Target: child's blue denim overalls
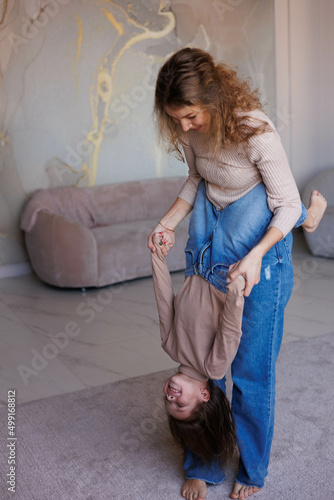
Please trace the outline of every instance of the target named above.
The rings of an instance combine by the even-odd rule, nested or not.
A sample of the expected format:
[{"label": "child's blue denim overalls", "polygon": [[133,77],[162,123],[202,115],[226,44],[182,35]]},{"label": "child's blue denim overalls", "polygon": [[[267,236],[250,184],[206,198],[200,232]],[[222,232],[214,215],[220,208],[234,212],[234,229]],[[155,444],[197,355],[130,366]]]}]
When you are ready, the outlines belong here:
[{"label": "child's blue denim overalls", "polygon": [[[275,381],[275,365],[281,344],[283,332],[284,309],[290,297],[293,284],[293,272],[291,252],[292,236],[291,232],[277,244],[263,257],[260,283],[253,287],[250,297],[245,297],[241,342],[236,356],[231,366],[233,383],[232,410],[235,419],[240,458],[239,468],[236,481],[244,485],[262,487],[267,474],[274,427]],[[267,197],[263,183],[257,186],[244,196],[223,210],[218,211],[206,197],[205,184],[203,180],[199,186],[189,226],[189,239],[186,246],[186,276],[198,274],[222,291],[226,292],[226,279],[229,265],[241,259],[258,243],[265,233],[272,215],[267,205]],[[185,454],[184,467],[186,477],[200,479],[212,484],[221,483],[225,478],[224,472],[215,461],[205,465],[189,451]],[[302,205],[302,214],[295,227],[299,226],[307,217],[307,210]],[[216,382],[225,392],[225,379]]]}]

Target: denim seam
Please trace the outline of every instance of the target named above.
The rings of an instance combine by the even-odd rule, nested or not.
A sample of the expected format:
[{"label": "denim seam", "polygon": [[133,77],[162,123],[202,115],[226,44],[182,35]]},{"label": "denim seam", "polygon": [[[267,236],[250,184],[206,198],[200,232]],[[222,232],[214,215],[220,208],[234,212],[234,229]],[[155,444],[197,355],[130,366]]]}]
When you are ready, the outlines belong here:
[{"label": "denim seam", "polygon": [[277,319],[278,311],[278,305],[280,298],[281,293],[280,292],[282,276],[281,269],[281,265],[282,264],[278,263],[279,276],[278,285],[276,291],[275,297],[275,301],[274,320],[272,326],[271,339],[269,360],[269,379],[270,385],[269,383],[270,391],[268,413],[268,418],[270,418],[272,411],[272,400],[273,388],[272,384],[273,374],[273,351],[274,333],[276,329],[277,325],[278,317]]},{"label": "denim seam", "polygon": [[191,253],[193,256],[194,252],[193,249],[188,247],[186,247],[184,251],[187,252]]},{"label": "denim seam", "polygon": [[[273,353],[274,333],[277,329],[278,317],[278,304],[281,299],[282,277],[282,265],[279,261],[277,265],[278,267],[279,275],[277,283],[278,285],[276,289],[275,298],[275,308],[272,327],[270,348],[270,352],[268,360],[268,364],[269,376],[268,376],[270,392],[268,402],[268,421],[270,422],[271,415],[274,410],[275,406],[272,405],[272,400],[275,389],[273,386],[273,378],[275,375],[275,366],[273,366]],[[270,425],[267,426],[269,431]],[[266,441],[268,442],[268,438]]]},{"label": "denim seam", "polygon": [[201,267],[203,266],[203,262],[206,251],[207,251],[211,244],[211,241],[207,241],[202,247],[199,253],[198,262],[200,263]]},{"label": "denim seam", "polygon": [[215,263],[211,265],[211,272],[213,272],[214,268],[218,266],[226,267],[228,269],[231,264],[230,264],[226,262],[220,261],[216,261]]},{"label": "denim seam", "polygon": [[283,240],[282,239],[284,245],[287,257],[289,263],[292,264],[292,256],[287,244],[285,237]]}]

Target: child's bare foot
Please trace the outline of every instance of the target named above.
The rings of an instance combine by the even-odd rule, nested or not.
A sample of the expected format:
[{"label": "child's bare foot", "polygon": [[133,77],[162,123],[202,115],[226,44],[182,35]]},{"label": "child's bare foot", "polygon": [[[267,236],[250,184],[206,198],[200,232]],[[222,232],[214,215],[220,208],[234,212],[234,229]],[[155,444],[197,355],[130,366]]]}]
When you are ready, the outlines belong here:
[{"label": "child's bare foot", "polygon": [[313,190],[311,193],[309,206],[308,209],[308,216],[302,226],[306,232],[311,233],[316,230],[322,218],[327,206],[327,201],[323,195],[317,190]]},{"label": "child's bare foot", "polygon": [[233,491],[230,496],[230,498],[237,500],[242,500],[249,497],[250,496],[254,493],[255,493],[261,490],[260,489],[256,487],[252,487],[241,485],[240,483],[236,482],[235,482]]},{"label": "child's bare foot", "polygon": [[187,500],[205,500],[208,493],[208,490],[205,481],[197,479],[187,479],[184,483],[181,489],[181,495]]}]

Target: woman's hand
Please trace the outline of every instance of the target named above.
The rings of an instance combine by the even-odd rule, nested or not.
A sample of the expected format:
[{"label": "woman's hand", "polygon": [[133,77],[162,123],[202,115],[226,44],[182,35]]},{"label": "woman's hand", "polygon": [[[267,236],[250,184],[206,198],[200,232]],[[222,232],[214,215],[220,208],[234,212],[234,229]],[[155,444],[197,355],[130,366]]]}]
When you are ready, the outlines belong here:
[{"label": "woman's hand", "polygon": [[257,245],[240,261],[230,266],[229,271],[229,278],[232,282],[237,276],[241,275],[246,279],[246,284],[244,294],[245,298],[249,296],[254,285],[258,284],[260,280],[262,260],[265,254],[279,241],[283,238],[283,233],[275,227],[270,227],[265,235]]},{"label": "woman's hand", "polygon": [[174,244],[175,242],[175,238],[174,233],[175,232],[163,230],[165,231],[153,233],[152,240],[154,247],[154,251],[160,251],[163,256],[166,256]]},{"label": "woman's hand", "polygon": [[244,277],[246,282],[245,287],[244,294],[245,298],[249,296],[252,290],[253,286],[259,283],[261,274],[262,257],[261,253],[256,251],[256,248],[255,248],[247,254],[244,258],[236,263],[231,265],[229,269],[229,280],[234,281],[240,274]]},{"label": "woman's hand", "polygon": [[157,251],[153,243],[153,237],[155,233],[161,233],[165,234],[164,242],[166,241],[165,245],[167,252],[174,246],[175,240],[175,235],[173,229],[175,229],[184,218],[189,214],[192,209],[192,205],[180,198],[177,198],[173,205],[168,211],[160,220],[160,221],[150,234],[148,238],[148,246],[152,252]]},{"label": "woman's hand", "polygon": [[158,244],[162,254],[166,256],[175,243],[175,235],[174,231],[167,230],[159,223],[152,231],[148,238],[148,246],[152,252],[156,252],[156,247]]}]

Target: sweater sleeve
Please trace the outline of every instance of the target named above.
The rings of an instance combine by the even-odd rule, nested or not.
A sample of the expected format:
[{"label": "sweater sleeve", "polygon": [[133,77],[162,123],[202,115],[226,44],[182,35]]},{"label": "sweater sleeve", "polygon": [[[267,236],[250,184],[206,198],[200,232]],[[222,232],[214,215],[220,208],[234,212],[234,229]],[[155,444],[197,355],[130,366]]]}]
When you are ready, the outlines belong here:
[{"label": "sweater sleeve", "polygon": [[202,178],[198,172],[196,166],[196,160],[195,153],[189,142],[188,136],[184,133],[182,137],[183,150],[186,160],[188,167],[188,177],[181,189],[178,195],[178,197],[183,199],[193,206],[194,204],[197,191],[199,183],[201,182]]},{"label": "sweater sleeve", "polygon": [[151,259],[154,291],[157,304],[159,317],[161,338],[162,343],[165,343],[168,337],[172,327],[174,318],[174,295],[171,278],[164,256],[157,250],[156,252],[151,252]]},{"label": "sweater sleeve", "polygon": [[227,286],[227,290],[226,299],[223,308],[223,312],[216,336],[211,350],[206,360],[205,367],[208,377],[212,379],[218,380],[224,377],[237,352],[242,332],[242,320],[244,304],[244,295],[245,281],[242,276],[239,276]]},{"label": "sweater sleeve", "polygon": [[286,154],[282,145],[280,137],[274,126],[267,117],[263,114],[270,126],[272,130],[259,135],[253,136],[248,143],[248,154],[251,162],[256,165],[260,173],[266,188],[269,209],[273,212],[273,217],[270,223],[269,227],[276,227],[282,232],[284,237],[293,228],[301,213],[301,201],[297,186],[291,171]]}]

